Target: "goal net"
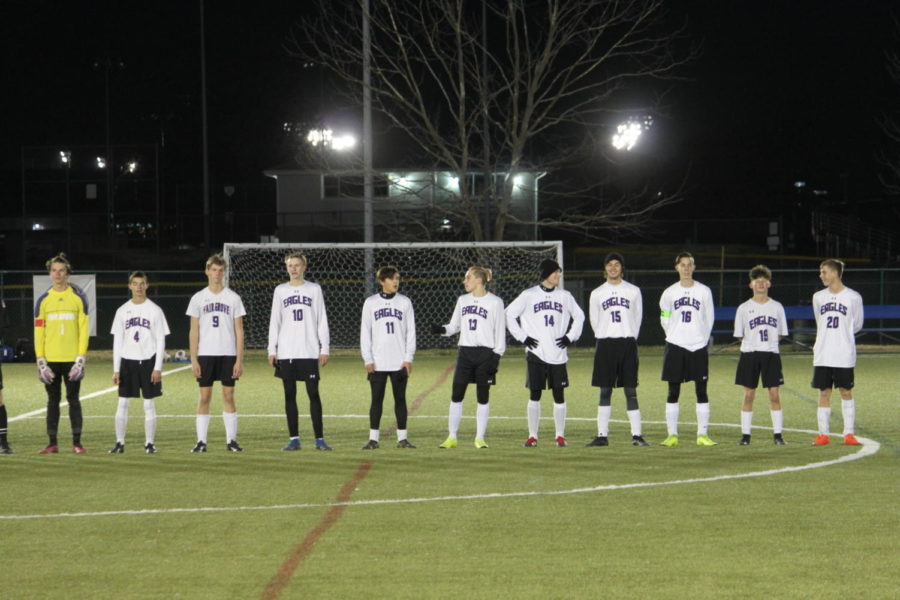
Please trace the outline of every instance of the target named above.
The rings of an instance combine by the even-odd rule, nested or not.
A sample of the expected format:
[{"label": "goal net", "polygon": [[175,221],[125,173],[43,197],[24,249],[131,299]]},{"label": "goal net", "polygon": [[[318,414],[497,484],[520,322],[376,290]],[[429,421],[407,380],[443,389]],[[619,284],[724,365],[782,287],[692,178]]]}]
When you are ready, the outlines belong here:
[{"label": "goal net", "polygon": [[562,241],[539,242],[313,244],[270,243],[266,244],[225,244],[223,253],[228,263],[228,285],[241,296],[247,311],[244,323],[246,348],[266,348],[272,296],[275,286],[288,280],[283,257],[292,252],[302,251],[309,261],[306,279],[321,284],[324,293],[333,348],[358,348],[361,311],[365,298],[379,290],[374,274],[380,266],[394,266],[400,271],[401,281],[400,292],[412,299],[416,315],[418,348],[447,348],[456,345],[456,339],[430,334],[429,324],[449,322],[457,297],[465,292],[461,282],[467,269],[474,265],[489,267],[494,275],[488,289],[508,304],[524,289],[537,283],[538,265],[542,259],[551,258],[562,264]]}]

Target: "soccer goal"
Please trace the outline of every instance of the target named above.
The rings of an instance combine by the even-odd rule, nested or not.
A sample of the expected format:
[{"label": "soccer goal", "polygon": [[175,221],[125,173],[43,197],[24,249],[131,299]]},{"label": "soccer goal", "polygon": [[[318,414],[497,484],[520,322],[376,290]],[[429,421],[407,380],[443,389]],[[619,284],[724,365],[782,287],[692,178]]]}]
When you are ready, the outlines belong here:
[{"label": "soccer goal", "polygon": [[458,296],[465,292],[461,281],[470,265],[490,267],[494,278],[487,288],[509,303],[526,287],[535,286],[539,262],[548,257],[562,264],[562,241],[535,242],[319,244],[272,243],[268,244],[225,244],[224,255],[229,264],[228,285],[243,298],[248,315],[244,318],[246,348],[266,348],[272,296],[275,286],[288,280],[283,259],[289,252],[302,251],[308,259],[307,279],[319,283],[324,291],[333,348],[358,348],[361,308],[366,297],[379,289],[375,281],[375,271],[382,266],[395,266],[401,273],[401,292],[412,300],[416,314],[418,348],[452,347],[457,340],[430,334],[428,326],[432,323],[445,323],[449,321]]}]

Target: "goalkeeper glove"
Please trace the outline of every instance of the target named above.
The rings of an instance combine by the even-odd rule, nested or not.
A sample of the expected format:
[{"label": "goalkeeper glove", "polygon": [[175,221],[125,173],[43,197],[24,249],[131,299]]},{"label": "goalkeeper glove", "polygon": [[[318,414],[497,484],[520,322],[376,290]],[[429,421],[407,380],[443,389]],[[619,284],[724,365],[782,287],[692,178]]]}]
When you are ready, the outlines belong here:
[{"label": "goalkeeper glove", "polygon": [[68,374],[68,379],[71,381],[76,382],[82,379],[84,375],[85,365],[85,358],[82,354],[76,357],[75,361]]},{"label": "goalkeeper glove", "polygon": [[563,349],[567,347],[572,343],[569,339],[568,337],[564,336],[561,337],[556,339],[556,346]]},{"label": "goalkeeper glove", "polygon": [[539,344],[538,340],[535,339],[529,336],[528,335],[523,342],[524,345],[530,349],[535,349]]},{"label": "goalkeeper glove", "polygon": [[37,359],[38,374],[40,381],[46,385],[50,385],[55,379],[55,374],[49,367],[46,359],[42,357]]},{"label": "goalkeeper glove", "polygon": [[432,326],[431,324],[431,333],[433,334],[442,335],[446,333],[446,328],[442,325],[437,324],[433,324]]}]

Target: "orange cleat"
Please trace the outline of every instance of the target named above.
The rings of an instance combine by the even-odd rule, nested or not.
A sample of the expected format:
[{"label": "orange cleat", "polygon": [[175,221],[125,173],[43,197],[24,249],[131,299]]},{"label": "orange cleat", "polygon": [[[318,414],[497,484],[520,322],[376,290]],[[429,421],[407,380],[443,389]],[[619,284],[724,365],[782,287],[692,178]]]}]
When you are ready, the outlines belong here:
[{"label": "orange cleat", "polygon": [[820,446],[828,445],[830,443],[830,439],[828,435],[820,434],[815,439],[812,444]]},{"label": "orange cleat", "polygon": [[844,444],[847,445],[853,445],[851,446],[862,445],[857,439],[854,434],[851,433],[844,435]]}]

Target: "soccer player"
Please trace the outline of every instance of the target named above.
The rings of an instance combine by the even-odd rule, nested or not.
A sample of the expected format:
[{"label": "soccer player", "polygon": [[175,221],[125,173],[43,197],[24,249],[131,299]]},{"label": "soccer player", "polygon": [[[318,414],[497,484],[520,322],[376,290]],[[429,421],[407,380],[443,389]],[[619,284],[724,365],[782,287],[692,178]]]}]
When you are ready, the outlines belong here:
[{"label": "soccer player", "polygon": [[221,381],[223,400],[223,418],[226,434],[226,449],[232,452],[243,452],[237,441],[238,419],[234,396],[234,387],[243,370],[244,345],[243,317],[247,314],[240,296],[224,285],[224,279],[227,266],[225,259],[219,254],[213,254],[206,262],[205,273],[208,279],[208,286],[194,295],[191,299],[186,313],[190,318],[189,348],[193,374],[197,379],[200,391],[196,419],[197,442],[191,453],[207,452],[207,437],[210,420],[210,408],[213,382]]},{"label": "soccer player", "polygon": [[406,389],[416,348],[415,320],[413,306],[409,298],[399,293],[400,275],[396,267],[386,266],[378,269],[376,277],[383,291],[366,298],[362,311],[360,334],[360,348],[371,390],[370,421],[369,441],[361,449],[370,450],[379,448],[380,426],[387,380],[391,381],[397,425],[397,448],[416,448],[408,441]]},{"label": "soccer player", "polygon": [[[0,367],[0,454],[12,454],[13,452],[8,442],[8,423],[7,410],[3,400],[3,388],[2,367]],[[5,331],[8,325],[8,321],[5,302],[0,298],[0,341],[4,338]]]},{"label": "soccer player", "polygon": [[48,398],[46,423],[49,443],[39,454],[59,453],[57,436],[60,417],[61,385],[64,379],[69,412],[73,441],[72,451],[76,454],[86,454],[81,442],[83,418],[79,394],[81,381],[84,375],[86,355],[89,339],[89,307],[87,297],[81,289],[68,283],[71,272],[71,266],[65,254],[61,253],[46,262],[52,286],[35,303],[34,340],[39,379],[44,383]]},{"label": "soccer player", "polygon": [[462,404],[468,384],[476,383],[476,431],[474,445],[476,449],[487,449],[486,432],[490,412],[489,399],[490,386],[495,385],[499,362],[506,349],[506,332],[503,301],[485,288],[492,278],[491,269],[473,265],[465,274],[463,284],[467,293],[458,298],[450,321],[447,325],[433,324],[430,331],[434,334],[449,336],[459,333],[459,351],[453,380],[448,421],[448,438],[438,447],[446,449],[456,448],[458,444],[458,432],[462,416]]},{"label": "soccer player", "polygon": [[553,394],[556,437],[555,442],[558,447],[566,447],[565,426],[567,409],[563,390],[568,386],[567,363],[567,347],[578,340],[581,335],[585,316],[570,292],[558,288],[562,273],[560,265],[555,260],[545,259],[539,264],[540,284],[525,290],[507,307],[506,316],[508,329],[514,338],[526,346],[527,371],[526,386],[531,391],[527,409],[529,436],[524,447],[537,447],[540,416],[540,401],[543,389],[550,388]]},{"label": "soccer player", "polygon": [[788,334],[785,312],[781,303],[769,297],[768,291],[771,286],[771,271],[765,265],[757,265],[749,271],[749,286],[753,293],[752,297],[737,308],[734,325],[734,337],[741,339],[741,352],[736,374],[735,383],[744,387],[744,392],[741,419],[742,436],[739,445],[750,445],[754,396],[761,377],[763,387],[767,388],[770,402],[775,445],[786,445],[782,436],[783,418],[778,388],[784,383],[779,347],[779,341]]},{"label": "soccer player", "polygon": [[330,335],[323,293],[319,284],[305,280],[308,261],[302,253],[294,252],[284,258],[289,281],[279,285],[274,289],[268,340],[268,361],[275,369],[275,376],[282,380],[285,400],[285,409],[290,439],[283,450],[288,451],[300,450],[296,382],[305,381],[314,433],[316,450],[330,451],[331,447],[325,442],[321,400],[319,392],[320,368],[328,364],[330,351]]},{"label": "soccer player", "polygon": [[682,382],[692,381],[696,384],[697,446],[716,446],[708,434],[710,410],[707,392],[708,374],[708,355],[707,348],[714,321],[714,309],[711,291],[707,286],[693,279],[695,264],[693,256],[687,252],[682,252],[675,259],[675,269],[679,275],[679,281],[664,290],[659,302],[662,326],[666,335],[665,340],[662,380],[668,382],[668,392],[666,408],[667,437],[661,444],[670,448],[678,445],[679,396]]},{"label": "soccer player", "polygon": [[819,434],[812,443],[820,446],[829,444],[829,424],[831,413],[831,399],[833,387],[838,388],[842,402],[842,412],[844,424],[843,436],[845,445],[860,445],[854,433],[855,419],[855,402],[852,394],[856,356],[855,334],[862,328],[864,319],[862,295],[842,284],[844,262],[834,259],[827,259],[820,264],[820,278],[825,288],[814,294],[812,304],[817,326],[817,332],[814,348],[814,370],[812,386],[819,390],[817,418]]},{"label": "soccer player", "polygon": [[642,321],[642,295],[639,288],[623,279],[624,260],[621,254],[614,252],[606,255],[604,259],[605,282],[592,291],[589,302],[589,318],[596,340],[592,385],[600,388],[597,422],[598,434],[587,446],[608,446],[609,423],[611,414],[611,398],[614,387],[624,387],[627,413],[631,428],[632,444],[636,446],[650,446],[642,437],[642,421],[637,396],[638,376],[638,356],[637,339]]},{"label": "soccer player", "polygon": [[113,384],[118,386],[118,404],[115,418],[116,444],[108,453],[115,454],[124,453],[130,399],[143,397],[145,420],[145,452],[149,454],[156,453],[155,434],[157,419],[154,399],[162,395],[161,372],[165,351],[165,338],[170,332],[164,313],[158,305],[148,298],[149,279],[143,271],[135,271],[129,277],[129,288],[133,297],[116,311],[110,332],[113,336]]}]

